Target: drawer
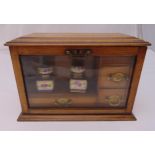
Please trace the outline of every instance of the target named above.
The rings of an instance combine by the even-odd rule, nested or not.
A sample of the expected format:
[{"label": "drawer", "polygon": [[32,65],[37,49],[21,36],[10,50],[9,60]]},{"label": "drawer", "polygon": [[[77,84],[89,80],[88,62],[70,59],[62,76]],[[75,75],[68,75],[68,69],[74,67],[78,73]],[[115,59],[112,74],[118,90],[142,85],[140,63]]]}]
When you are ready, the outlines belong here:
[{"label": "drawer", "polygon": [[62,94],[60,95],[56,94],[56,95],[47,94],[44,94],[40,95],[31,95],[31,97],[29,97],[29,101],[30,107],[86,107],[95,106],[97,101],[97,97],[94,95],[84,95],[86,96],[82,95],[75,95],[67,94],[62,96]]},{"label": "drawer", "polygon": [[99,93],[98,99],[100,106],[107,107],[125,107],[127,98],[127,94],[128,90],[126,89],[101,89],[100,88]]},{"label": "drawer", "polygon": [[130,85],[129,84],[131,76],[132,70],[130,66],[104,66],[102,67],[101,67],[99,71],[98,84],[99,88],[126,88]]}]

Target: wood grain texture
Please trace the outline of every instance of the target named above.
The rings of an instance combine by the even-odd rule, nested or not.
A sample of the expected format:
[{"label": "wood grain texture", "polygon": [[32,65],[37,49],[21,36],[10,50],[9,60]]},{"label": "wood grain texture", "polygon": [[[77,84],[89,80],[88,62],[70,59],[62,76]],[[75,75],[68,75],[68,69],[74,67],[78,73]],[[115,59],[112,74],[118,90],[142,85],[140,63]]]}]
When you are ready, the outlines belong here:
[{"label": "wood grain texture", "polygon": [[115,33],[34,33],[32,34],[26,35],[13,40],[6,43],[5,45],[8,46],[49,46],[53,45],[53,46],[57,45],[61,46],[65,45],[70,45],[74,46],[78,45],[83,46],[87,45],[92,46],[147,46],[151,44],[147,42],[138,38],[123,34]]},{"label": "wood grain texture", "polygon": [[91,49],[92,53],[90,54],[93,56],[126,56],[133,56],[137,55],[138,51],[138,47],[128,47],[130,46],[122,47],[116,46],[110,47],[112,46],[106,47],[86,46],[80,47],[82,46],[74,46],[76,47],[70,46],[16,46],[17,49],[18,47],[18,53],[21,55],[53,55],[60,56],[58,55],[63,55],[65,54],[65,50],[70,49]]},{"label": "wood grain texture", "polygon": [[130,112],[132,111],[133,106],[137,90],[139,82],[142,69],[144,61],[147,48],[148,47],[139,47],[139,51],[137,56],[137,60],[135,66],[133,75],[131,84],[131,88],[130,88],[128,101],[127,106],[127,111]]},{"label": "wood grain texture", "polygon": [[19,60],[19,56],[18,53],[17,48],[13,47],[10,47],[10,50],[12,61],[13,66],[16,79],[17,87],[18,87],[18,91],[21,103],[22,111],[24,113],[28,112],[28,105],[26,95],[25,89],[24,82],[23,78],[20,64]]},{"label": "wood grain texture", "polygon": [[19,119],[18,117],[18,121],[135,121],[136,119],[132,113],[130,114],[124,114],[120,115],[120,114],[109,115],[103,114],[105,115],[42,115],[26,114],[20,114]]},{"label": "wood grain texture", "polygon": [[105,108],[30,108],[27,113],[28,114],[63,114],[61,115],[66,114],[73,114],[71,115],[78,114],[93,114],[91,115],[98,114],[96,115],[101,114],[123,114],[127,113],[126,109],[124,108],[107,108],[109,109]]}]

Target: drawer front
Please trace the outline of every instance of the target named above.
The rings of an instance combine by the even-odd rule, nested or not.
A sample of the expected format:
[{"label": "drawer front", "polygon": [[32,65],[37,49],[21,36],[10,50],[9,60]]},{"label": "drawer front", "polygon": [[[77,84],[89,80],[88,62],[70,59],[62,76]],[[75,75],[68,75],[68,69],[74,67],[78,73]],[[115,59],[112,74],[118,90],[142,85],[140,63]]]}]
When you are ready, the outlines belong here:
[{"label": "drawer front", "polygon": [[131,75],[131,70],[130,66],[104,66],[100,69],[99,76],[99,88],[126,88],[128,87]]},{"label": "drawer front", "polygon": [[86,107],[95,106],[96,101],[97,103],[97,98],[94,96],[76,96],[64,95],[64,97],[59,95],[54,96],[48,95],[49,96],[45,95],[40,96],[42,95],[39,96],[41,97],[35,96],[30,97],[29,101],[33,106],[30,107],[39,107],[37,106],[42,107],[40,106],[47,107]]},{"label": "drawer front", "polygon": [[100,106],[105,107],[125,107],[127,98],[127,89],[100,89],[99,91],[99,95],[98,99]]}]

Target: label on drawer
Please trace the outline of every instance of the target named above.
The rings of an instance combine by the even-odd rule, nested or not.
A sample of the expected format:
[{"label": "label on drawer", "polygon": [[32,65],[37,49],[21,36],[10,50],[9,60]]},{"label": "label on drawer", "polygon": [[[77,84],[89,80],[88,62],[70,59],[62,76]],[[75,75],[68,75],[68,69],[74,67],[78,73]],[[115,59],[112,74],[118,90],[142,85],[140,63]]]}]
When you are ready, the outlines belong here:
[{"label": "label on drawer", "polygon": [[54,86],[54,82],[51,80],[41,80],[43,81],[38,81],[36,82],[37,88],[37,89],[41,91],[46,90],[53,90]]}]

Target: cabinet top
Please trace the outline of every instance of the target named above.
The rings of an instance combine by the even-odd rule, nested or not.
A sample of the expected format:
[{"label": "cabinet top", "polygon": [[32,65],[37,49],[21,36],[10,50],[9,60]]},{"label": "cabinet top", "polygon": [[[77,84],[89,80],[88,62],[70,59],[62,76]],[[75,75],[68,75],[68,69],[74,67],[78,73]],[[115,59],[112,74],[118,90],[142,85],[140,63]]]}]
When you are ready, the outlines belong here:
[{"label": "cabinet top", "polygon": [[147,46],[152,45],[148,42],[135,37],[124,34],[116,33],[33,33],[31,34],[25,35],[21,37],[15,39],[5,43],[6,46],[64,46],[68,45],[75,46]]}]

